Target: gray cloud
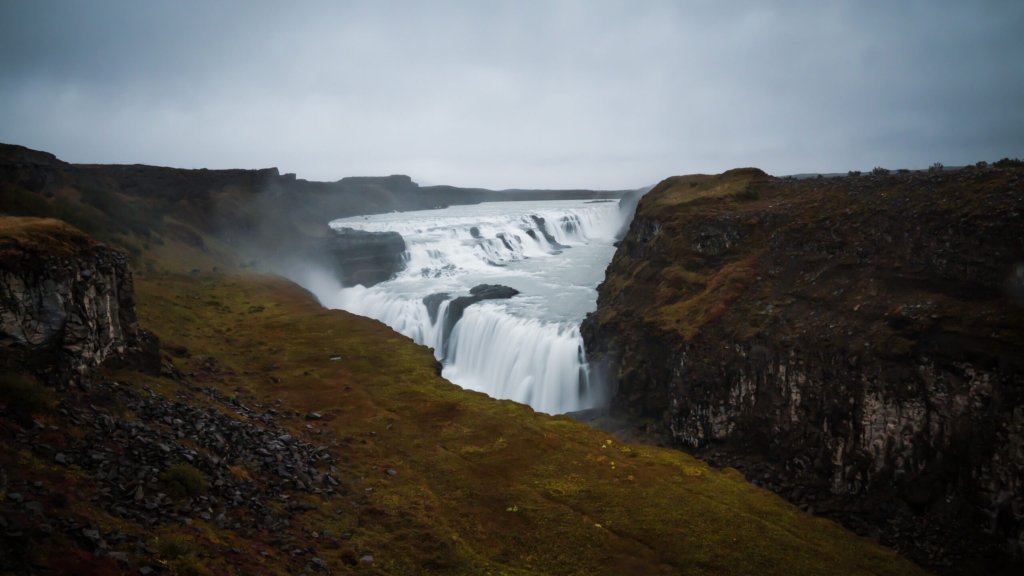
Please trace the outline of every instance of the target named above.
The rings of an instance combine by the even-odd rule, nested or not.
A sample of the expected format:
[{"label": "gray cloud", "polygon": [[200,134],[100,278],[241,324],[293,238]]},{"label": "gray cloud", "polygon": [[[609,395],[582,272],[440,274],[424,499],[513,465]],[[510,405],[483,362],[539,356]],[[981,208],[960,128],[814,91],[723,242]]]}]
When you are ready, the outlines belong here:
[{"label": "gray cloud", "polygon": [[497,187],[634,187],[677,173],[718,171],[752,164],[777,174],[962,163],[1024,154],[1024,39],[1024,4],[1014,1],[848,1],[736,2],[488,1],[380,2],[157,2],[44,2],[9,0],[0,4],[0,140],[47,150],[74,162],[137,162],[188,167],[279,167],[305,178],[331,180],[348,175],[406,173],[424,182]]}]

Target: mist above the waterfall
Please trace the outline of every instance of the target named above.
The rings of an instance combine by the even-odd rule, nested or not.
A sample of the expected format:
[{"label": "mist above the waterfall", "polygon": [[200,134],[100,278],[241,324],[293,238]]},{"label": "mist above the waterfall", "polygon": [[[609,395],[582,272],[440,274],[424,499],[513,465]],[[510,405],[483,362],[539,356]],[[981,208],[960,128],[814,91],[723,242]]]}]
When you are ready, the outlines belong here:
[{"label": "mist above the waterfall", "polygon": [[274,272],[289,279],[298,284],[315,296],[322,306],[329,308],[341,308],[339,296],[343,287],[341,278],[337,269],[330,269],[322,264],[307,260],[286,263],[282,262],[275,262],[272,267]]}]

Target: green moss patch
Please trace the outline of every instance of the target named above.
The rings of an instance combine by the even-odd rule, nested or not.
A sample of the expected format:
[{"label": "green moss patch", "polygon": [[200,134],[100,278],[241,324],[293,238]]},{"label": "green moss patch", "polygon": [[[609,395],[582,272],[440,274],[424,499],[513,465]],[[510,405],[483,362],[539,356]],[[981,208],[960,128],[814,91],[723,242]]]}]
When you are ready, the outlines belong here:
[{"label": "green moss patch", "polygon": [[[917,570],[892,552],[849,533],[832,522],[807,516],[768,492],[750,486],[734,471],[718,471],[678,451],[616,443],[599,431],[567,419],[535,413],[527,407],[461,389],[440,378],[432,353],[380,324],[339,311],[323,310],[304,289],[272,276],[147,277],[138,282],[140,321],[167,342],[189,342],[190,356],[173,359],[181,371],[195,374],[192,384],[230,391],[244,390],[256,402],[278,405],[297,435],[331,447],[352,490],[351,498],[319,500],[315,509],[292,521],[295,531],[348,535],[335,546],[317,546],[317,555],[331,567],[359,566],[382,573],[513,574],[909,574]],[[316,410],[324,417],[310,424],[300,415]],[[202,370],[205,357],[215,357],[217,371]],[[259,315],[244,312],[262,306]],[[359,564],[369,554],[374,562]]]}]

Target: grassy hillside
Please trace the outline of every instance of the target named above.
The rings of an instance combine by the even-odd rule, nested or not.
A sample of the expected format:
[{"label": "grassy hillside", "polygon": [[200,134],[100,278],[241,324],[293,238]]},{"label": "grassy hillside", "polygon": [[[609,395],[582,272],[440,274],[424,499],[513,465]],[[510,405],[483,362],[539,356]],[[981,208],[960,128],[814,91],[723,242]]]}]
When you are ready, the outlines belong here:
[{"label": "grassy hillside", "polygon": [[[102,238],[138,250],[135,284],[139,323],[160,337],[163,368],[157,375],[108,364],[89,384],[55,391],[20,373],[2,374],[0,385],[0,573],[107,574],[144,571],[178,574],[360,573],[365,574],[915,574],[921,571],[895,554],[832,523],[805,514],[730,470],[716,470],[678,451],[618,443],[601,432],[569,419],[535,413],[527,407],[464,390],[445,381],[431,352],[377,322],[321,307],[310,294],[280,277],[225,272],[237,258],[232,246],[181,215],[185,205],[163,206],[161,198],[141,198],[124,189],[91,197],[78,185],[50,179],[33,194],[22,184],[5,182],[4,211],[17,202],[82,225]],[[72,215],[61,207],[93,207]]]},{"label": "grassy hillside", "polygon": [[598,431],[569,420],[533,413],[529,408],[462,390],[440,378],[432,354],[378,323],[341,312],[322,310],[306,292],[276,278],[224,276],[195,281],[174,276],[139,281],[140,323],[155,330],[168,348],[188,347],[191,357],[176,361],[183,372],[196,374],[192,384],[233,392],[260,404],[281,403],[280,411],[301,414],[316,411],[325,417],[306,428],[306,421],[287,422],[294,432],[331,446],[355,504],[347,498],[328,500],[293,520],[293,526],[308,531],[352,533],[352,539],[317,552],[333,567],[372,553],[374,569],[382,573],[415,573],[425,569],[464,574],[750,574],[911,573],[915,570],[889,552],[848,534],[833,523],[807,516],[768,493],[750,486],[735,472],[713,470],[685,454],[657,448],[619,445]]},{"label": "grassy hillside", "polygon": [[[283,279],[263,275],[143,275],[136,279],[139,322],[161,338],[165,366],[161,376],[108,368],[88,390],[50,391],[6,375],[3,389],[31,391],[3,398],[1,467],[4,471],[5,569],[31,565],[61,573],[112,573],[128,567],[164,567],[174,574],[295,573],[311,566],[337,573],[416,574],[912,574],[918,570],[893,554],[826,521],[806,515],[767,492],[748,485],[737,472],[715,470],[678,451],[616,443],[600,432],[566,418],[537,414],[523,406],[462,390],[439,377],[433,354],[377,322],[321,308],[309,294]],[[323,446],[338,488],[328,491],[296,488],[290,475],[245,455],[223,460],[196,430],[223,420],[294,437],[296,445]],[[140,449],[111,426],[161,438],[158,447],[142,448],[143,460],[154,463],[155,485],[166,494],[148,511],[154,489],[147,485],[144,497],[120,496],[103,461],[119,453],[123,467]],[[232,505],[216,486],[221,480],[250,487],[260,505]],[[26,395],[32,397],[33,425],[14,417]],[[160,454],[191,454],[189,464]]]}]

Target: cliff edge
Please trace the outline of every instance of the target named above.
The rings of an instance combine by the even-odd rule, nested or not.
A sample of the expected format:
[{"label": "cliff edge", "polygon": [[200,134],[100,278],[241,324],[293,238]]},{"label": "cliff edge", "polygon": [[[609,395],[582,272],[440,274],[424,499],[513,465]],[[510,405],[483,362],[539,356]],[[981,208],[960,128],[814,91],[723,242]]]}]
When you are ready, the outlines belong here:
[{"label": "cliff edge", "polygon": [[135,314],[132,280],[125,255],[94,241],[75,228],[59,220],[0,216],[0,360],[3,368],[30,370],[54,381],[58,385],[81,381],[94,368],[109,359],[140,361],[159,369],[153,338],[140,329]]},{"label": "cliff edge", "polygon": [[669,178],[645,195],[599,289],[598,307],[581,328],[591,360],[607,366],[613,388],[610,412],[717,463],[738,467],[749,478],[816,512],[833,517],[941,573],[1019,573],[1024,545],[1024,178],[1024,168],[980,166],[954,170],[806,179],[773,178],[756,169]]}]

